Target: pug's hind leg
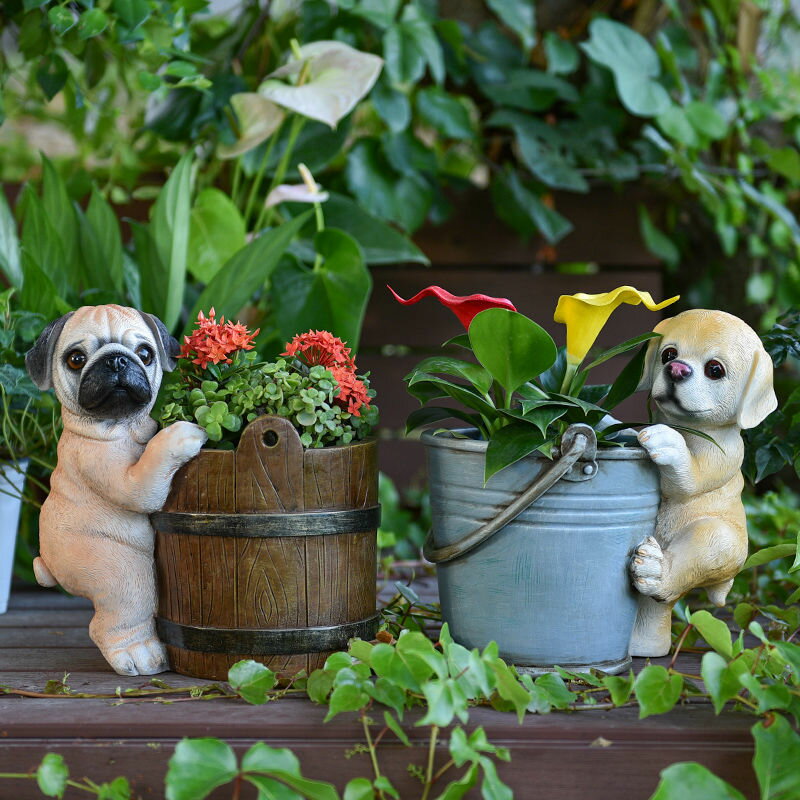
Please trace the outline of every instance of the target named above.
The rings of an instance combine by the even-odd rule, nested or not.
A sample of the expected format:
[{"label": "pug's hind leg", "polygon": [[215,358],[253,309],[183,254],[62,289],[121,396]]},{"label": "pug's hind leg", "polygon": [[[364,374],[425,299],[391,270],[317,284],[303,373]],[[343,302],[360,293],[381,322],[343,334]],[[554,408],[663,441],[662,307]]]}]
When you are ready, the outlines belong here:
[{"label": "pug's hind leg", "polygon": [[632,635],[629,651],[631,656],[646,657],[660,657],[668,654],[671,646],[671,624],[673,604],[659,602],[649,597],[642,595],[639,599],[637,615]]},{"label": "pug's hind leg", "polygon": [[114,614],[110,614],[104,609],[98,609],[90,624],[90,636],[114,670],[120,674],[133,676],[154,674],[165,671],[169,668],[165,648],[156,635],[152,618],[131,627],[125,624],[120,625]]}]

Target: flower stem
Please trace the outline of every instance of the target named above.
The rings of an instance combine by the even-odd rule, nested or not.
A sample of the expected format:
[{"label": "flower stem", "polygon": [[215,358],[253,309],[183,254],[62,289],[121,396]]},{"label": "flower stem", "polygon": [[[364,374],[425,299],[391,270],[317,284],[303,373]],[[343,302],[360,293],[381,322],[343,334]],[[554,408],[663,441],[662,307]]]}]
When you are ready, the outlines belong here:
[{"label": "flower stem", "polygon": [[[362,725],[363,727],[365,736],[369,749],[370,756],[376,781],[382,777],[377,758],[376,748],[371,736],[369,728],[369,724],[366,715],[362,709],[361,716]],[[383,792],[378,789],[378,795],[381,799],[384,797]]]},{"label": "flower stem", "polygon": [[[292,122],[285,149],[267,192],[267,196],[284,179],[296,141],[306,121],[305,117],[296,114],[292,119]],[[256,228],[259,230],[272,219],[273,209],[263,206],[258,218],[258,222]]]},{"label": "flower stem", "polygon": [[572,364],[568,362],[560,390],[560,394],[568,394],[569,392],[572,381],[578,369],[578,364]]},{"label": "flower stem", "polygon": [[[267,146],[255,177],[251,186],[246,205],[244,215],[245,224],[249,219],[260,187],[274,147],[279,137],[283,121],[281,122],[273,133]],[[256,231],[261,228],[257,224]],[[270,187],[270,191],[272,189],[275,181]],[[261,214],[259,214],[259,222],[261,218]]]},{"label": "flower stem", "polygon": [[421,800],[427,800],[433,781],[433,770],[435,754],[435,750],[439,727],[433,724],[431,731],[428,756],[426,779],[423,794]]}]

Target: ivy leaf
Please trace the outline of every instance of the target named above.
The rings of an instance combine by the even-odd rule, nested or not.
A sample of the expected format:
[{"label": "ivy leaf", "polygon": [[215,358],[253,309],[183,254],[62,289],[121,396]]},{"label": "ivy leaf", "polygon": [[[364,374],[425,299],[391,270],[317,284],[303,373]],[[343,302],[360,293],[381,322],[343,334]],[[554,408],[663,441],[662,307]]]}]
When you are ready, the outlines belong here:
[{"label": "ivy leaf", "polygon": [[683,679],[678,675],[670,675],[665,667],[651,664],[644,668],[637,677],[634,684],[634,691],[640,706],[639,719],[652,715],[665,713],[673,708],[678,701],[683,685]]},{"label": "ivy leaf", "polygon": [[64,794],[69,776],[69,772],[62,756],[56,753],[48,753],[44,757],[37,770],[36,775],[37,784],[40,790],[45,796],[61,798]]},{"label": "ivy leaf", "polygon": [[[245,779],[263,791],[268,787],[274,792],[265,796],[289,800],[291,796],[313,797],[317,800],[338,800],[338,794],[331,784],[302,777],[299,760],[289,748],[272,748],[262,742],[257,742],[242,757],[242,769]],[[285,784],[300,795],[288,794],[280,784]],[[283,790],[280,794],[274,793],[275,787]],[[272,779],[277,779],[280,783],[277,787]]]},{"label": "ivy leaf", "polygon": [[230,669],[228,675],[228,681],[233,689],[247,702],[256,705],[264,704],[267,700],[266,693],[275,686],[277,679],[275,673],[264,665],[253,660],[242,660],[233,665]]},{"label": "ivy leaf", "polygon": [[369,779],[361,777],[349,780],[346,786],[343,795],[343,800],[373,800],[375,796],[372,783]]},{"label": "ivy leaf", "polygon": [[760,788],[762,800],[791,800],[800,796],[800,771],[796,768],[800,760],[800,737],[785,718],[776,714],[765,721],[757,723],[751,730],[755,741],[755,753],[753,765]]},{"label": "ivy leaf", "polygon": [[732,657],[731,633],[725,622],[714,617],[707,610],[701,610],[691,614],[688,621],[693,625],[707,643],[717,652],[729,658]]},{"label": "ivy leaf", "polygon": [[178,743],[170,760],[165,782],[167,800],[202,800],[215,788],[233,780],[237,773],[237,759],[232,749],[226,742],[213,738],[199,738],[195,739],[184,739]]},{"label": "ivy leaf", "polygon": [[615,706],[620,706],[627,703],[632,693],[635,679],[632,670],[629,675],[625,677],[614,675],[604,676],[602,680],[604,686],[610,693],[611,699]]},{"label": "ivy leaf", "polygon": [[687,800],[687,798],[701,798],[705,800],[745,800],[744,796],[732,786],[716,776],[704,766],[693,762],[684,762],[674,764],[661,771],[659,784],[650,800]]},{"label": "ivy leaf", "polygon": [[523,720],[531,697],[529,693],[521,683],[515,670],[499,658],[492,661],[491,666],[495,676],[497,693],[504,700],[510,703],[516,710],[520,724]]},{"label": "ivy leaf", "polygon": [[656,116],[666,110],[671,102],[666,90],[656,79],[660,74],[660,65],[657,53],[644,37],[628,26],[605,18],[594,18],[589,26],[590,40],[579,45],[593,61],[610,69],[613,73],[616,87],[622,104],[634,115],[646,117]]},{"label": "ivy leaf", "polygon": [[796,555],[797,545],[787,543],[760,549],[749,556],[742,569],[746,569],[761,565],[777,559]]},{"label": "ivy leaf", "polygon": [[714,705],[715,713],[719,714],[726,702],[736,696],[741,690],[741,684],[739,679],[743,673],[748,672],[747,664],[741,660],[736,660],[729,663],[720,655],[716,652],[704,653],[701,665],[701,674],[706,687]]}]

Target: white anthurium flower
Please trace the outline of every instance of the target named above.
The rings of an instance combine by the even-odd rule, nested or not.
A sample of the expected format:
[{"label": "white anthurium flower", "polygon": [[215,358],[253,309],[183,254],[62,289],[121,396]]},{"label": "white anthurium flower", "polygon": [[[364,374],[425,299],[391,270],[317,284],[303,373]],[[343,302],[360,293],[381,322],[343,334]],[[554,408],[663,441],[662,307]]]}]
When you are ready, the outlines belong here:
[{"label": "white anthurium flower", "polygon": [[230,102],[236,114],[240,127],[240,135],[237,141],[231,145],[221,144],[218,148],[218,156],[223,159],[229,159],[239,156],[257,146],[275,132],[286,115],[282,109],[258,93],[237,93],[232,96]]},{"label": "white anthurium flower", "polygon": [[[302,46],[299,51],[300,58],[292,58],[286,65],[271,73],[259,88],[259,94],[271,101],[311,119],[318,120],[334,128],[372,88],[382,68],[383,60],[377,56],[357,50],[344,43],[336,41],[319,41]],[[276,79],[300,76],[302,71],[304,75],[303,85],[294,85]]]},{"label": "white anthurium flower", "polygon": [[296,185],[282,184],[274,188],[266,198],[265,204],[268,208],[283,202],[321,203],[330,198],[328,193],[320,190],[320,185],[316,183],[310,171],[305,164],[298,164],[298,170],[303,180],[303,184]]}]

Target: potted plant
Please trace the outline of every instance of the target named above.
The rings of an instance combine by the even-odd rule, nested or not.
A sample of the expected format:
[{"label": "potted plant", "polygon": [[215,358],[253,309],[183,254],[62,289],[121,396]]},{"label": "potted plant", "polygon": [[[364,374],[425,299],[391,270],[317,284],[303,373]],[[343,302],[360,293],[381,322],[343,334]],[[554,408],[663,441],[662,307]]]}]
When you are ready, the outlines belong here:
[{"label": "potted plant", "polygon": [[37,315],[10,309],[13,288],[0,292],[0,613],[4,613],[7,608],[20,514],[23,501],[23,491],[30,461],[45,467],[51,467],[50,457],[58,437],[58,416],[55,412],[56,402],[50,393],[41,392],[33,383],[24,368],[25,343],[33,341],[41,324],[41,318]]},{"label": "potted plant", "polygon": [[225,679],[229,667],[243,658],[255,658],[285,676],[322,666],[329,652],[342,648],[353,635],[370,638],[376,633],[376,532],[378,525],[376,441],[368,436],[378,416],[367,376],[359,375],[350,350],[342,340],[324,331],[308,331],[287,343],[280,359],[259,363],[252,343],[255,336],[243,325],[216,319],[213,308],[207,318],[201,311],[195,331],[185,338],[176,378],[166,384],[160,416],[165,425],[180,419],[196,422],[207,430],[210,445],[176,475],[165,509],[153,518],[159,586],[158,633],[166,644],[173,670],[200,677]]},{"label": "potted plant", "polygon": [[[649,294],[626,286],[605,294],[561,296],[554,319],[567,325],[566,347],[560,349],[540,326],[515,310],[510,301],[479,295],[459,298],[432,286],[404,303],[433,295],[454,311],[468,332],[447,342],[473,355],[478,363],[444,355],[424,359],[407,377],[408,390],[424,405],[408,418],[407,431],[452,417],[468,423],[468,429],[423,432],[428,459],[433,525],[424,552],[437,566],[442,612],[456,640],[471,648],[496,640],[502,657],[522,667],[543,671],[557,665],[582,671],[594,666],[610,673],[624,670],[630,662],[628,647],[638,607],[626,568],[633,548],[654,531],[660,496],[658,474],[644,450],[608,413],[638,388],[648,340],[659,335],[647,332],[604,352],[586,364],[586,356],[609,315],[620,303],[644,304],[651,310],[661,309],[678,298],[655,304]],[[586,385],[590,370],[609,358],[639,348],[612,385]],[[457,401],[457,408],[428,405],[439,397]]]}]

